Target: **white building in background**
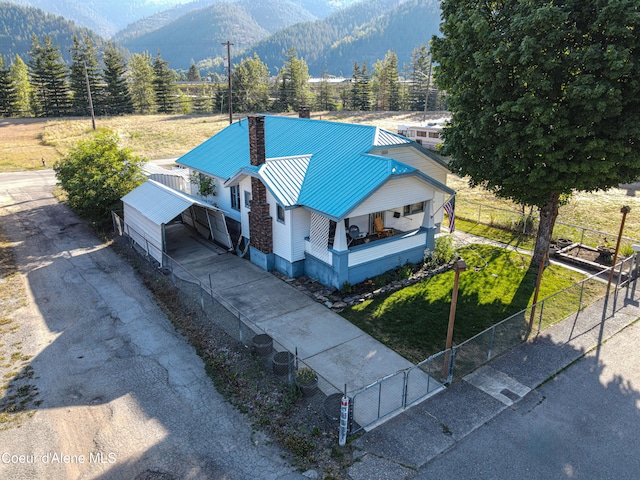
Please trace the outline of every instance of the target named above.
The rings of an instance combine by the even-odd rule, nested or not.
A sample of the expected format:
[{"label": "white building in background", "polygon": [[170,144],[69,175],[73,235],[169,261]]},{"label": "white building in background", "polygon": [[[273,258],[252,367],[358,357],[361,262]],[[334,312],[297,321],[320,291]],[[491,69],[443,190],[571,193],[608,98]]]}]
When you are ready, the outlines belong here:
[{"label": "white building in background", "polygon": [[424,147],[435,151],[438,144],[443,142],[441,136],[441,132],[445,123],[449,119],[445,118],[439,118],[441,119],[430,120],[426,122],[416,124],[404,125],[398,125],[398,133],[416,142]]}]

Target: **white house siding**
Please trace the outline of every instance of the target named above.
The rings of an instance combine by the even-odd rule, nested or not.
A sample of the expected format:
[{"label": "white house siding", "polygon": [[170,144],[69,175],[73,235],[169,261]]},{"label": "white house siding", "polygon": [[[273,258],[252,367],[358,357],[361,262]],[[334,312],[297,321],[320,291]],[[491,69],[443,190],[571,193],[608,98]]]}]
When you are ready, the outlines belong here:
[{"label": "white house siding", "polygon": [[277,203],[274,197],[268,192],[267,195],[267,201],[269,204],[269,210],[272,218],[273,232],[273,253],[282,258],[290,262],[292,261],[292,244],[291,240],[292,234],[292,215],[290,210],[285,210],[285,219],[284,223],[277,220]]},{"label": "white house siding", "polygon": [[[251,179],[247,176],[239,183],[240,193],[240,212],[231,208],[231,197],[230,188],[225,188],[225,196],[229,206],[229,210],[237,216],[230,215],[235,219],[241,221],[242,235],[250,239],[249,216],[250,209],[245,206],[244,201],[244,192],[246,191],[251,192]],[[267,201],[272,202],[272,199]]]},{"label": "white house siding", "polygon": [[310,232],[310,212],[302,208],[296,208],[289,211],[292,229],[291,230],[292,239],[291,248],[291,261],[294,262],[305,259],[305,238],[309,236]]},{"label": "white house siding", "polygon": [[[424,182],[413,177],[402,177],[404,178],[393,179],[387,182],[383,187],[378,190],[370,197],[349,213],[349,217],[356,217],[374,212],[396,209],[400,209],[404,206],[423,201],[432,199],[435,193],[434,189]],[[384,218],[385,223],[391,219]],[[421,227],[416,225],[415,228]]]},{"label": "white house siding", "polygon": [[403,235],[402,237],[390,242],[383,242],[379,244],[374,244],[350,253],[348,259],[348,266],[352,267],[405,251],[414,248],[426,246],[426,233],[423,231],[414,231]]},{"label": "white house siding", "polygon": [[428,176],[446,185],[446,178],[449,171],[445,168],[423,154],[413,147],[399,147],[390,149],[386,153],[382,153],[382,150],[373,151],[372,153],[394,159],[420,170]]},{"label": "white house siding", "polygon": [[162,265],[162,253],[163,247],[162,226],[152,221],[131,205],[124,203],[125,232],[137,243],[151,255]]},{"label": "white house siding", "polygon": [[[224,211],[225,215],[230,218],[239,222],[241,221],[241,216],[240,212],[231,208],[231,204],[230,189],[223,186],[226,179],[221,179],[217,177],[211,176],[214,180],[216,192],[216,196],[209,196],[202,199],[214,205],[218,208]],[[191,187],[192,195],[197,196],[197,186],[190,183]],[[192,173],[198,171],[190,170]],[[242,197],[240,201],[243,201]]]}]

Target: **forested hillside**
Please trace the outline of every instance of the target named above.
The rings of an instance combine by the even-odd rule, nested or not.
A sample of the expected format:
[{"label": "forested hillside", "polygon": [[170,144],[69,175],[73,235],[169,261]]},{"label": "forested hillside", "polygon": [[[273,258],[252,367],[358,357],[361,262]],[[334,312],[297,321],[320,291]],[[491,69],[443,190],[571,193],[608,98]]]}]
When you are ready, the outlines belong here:
[{"label": "forested hillside", "polygon": [[73,23],[61,17],[45,13],[41,10],[30,7],[23,7],[5,2],[0,2],[0,54],[10,61],[18,54],[25,60],[31,46],[31,37],[34,33],[42,38],[45,33],[51,37],[54,44],[59,46],[64,59],[70,61],[69,49],[72,43],[74,33],[80,37],[87,35],[99,46],[105,42],[97,35],[88,29],[78,27]]},{"label": "forested hillside", "polygon": [[105,38],[108,38],[127,25],[140,19],[179,4],[188,3],[192,0],[13,0],[12,3],[38,8],[48,13],[61,16],[82,26],[89,28]]},{"label": "forested hillside", "polygon": [[[164,58],[171,64],[172,68],[188,68],[193,60],[197,62],[205,58],[227,55],[221,44],[229,39],[234,45],[234,50],[243,50],[273,33],[298,21],[314,20],[317,18],[296,3],[286,0],[242,0],[232,3],[218,3],[184,14],[165,26],[141,35],[136,31],[134,26],[116,37],[117,41],[134,53],[147,50],[154,54],[159,48]],[[187,7],[174,8],[175,13]],[[143,22],[138,22],[142,28],[147,28]],[[158,14],[155,20],[161,20]]]},{"label": "forested hillside", "polygon": [[[437,34],[440,17],[439,1],[435,0],[373,0],[356,4],[349,8],[339,11],[320,21],[295,24],[280,31],[250,48],[250,53],[256,52],[275,74],[275,68],[283,63],[289,48],[294,48],[300,57],[304,58],[312,75],[319,76],[325,71],[337,75],[342,74],[347,76],[351,74],[354,62],[366,60],[369,64],[383,57],[388,50],[394,49],[398,55],[400,63],[408,62],[412,50],[422,43],[427,44],[433,34]],[[244,51],[234,59],[234,63],[247,55]]]}]

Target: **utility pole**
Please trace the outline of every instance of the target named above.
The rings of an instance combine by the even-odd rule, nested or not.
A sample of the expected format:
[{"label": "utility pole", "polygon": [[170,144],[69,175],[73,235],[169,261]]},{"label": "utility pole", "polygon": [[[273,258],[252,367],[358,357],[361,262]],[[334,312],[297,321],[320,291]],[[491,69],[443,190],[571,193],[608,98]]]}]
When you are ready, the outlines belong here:
[{"label": "utility pole", "polygon": [[84,71],[87,90],[89,107],[91,115],[92,125],[94,131],[96,130],[94,110],[92,102],[92,99],[90,87],[88,75],[86,63],[86,61],[83,61]]},{"label": "utility pole", "polygon": [[230,59],[231,61],[230,52],[230,46],[235,45],[227,41],[226,43],[222,43],[222,45],[227,47],[227,62],[228,84],[228,91],[229,103],[228,101],[229,109],[229,123],[232,124],[233,122],[232,113],[233,115],[232,100],[232,87],[231,70],[231,66]]}]

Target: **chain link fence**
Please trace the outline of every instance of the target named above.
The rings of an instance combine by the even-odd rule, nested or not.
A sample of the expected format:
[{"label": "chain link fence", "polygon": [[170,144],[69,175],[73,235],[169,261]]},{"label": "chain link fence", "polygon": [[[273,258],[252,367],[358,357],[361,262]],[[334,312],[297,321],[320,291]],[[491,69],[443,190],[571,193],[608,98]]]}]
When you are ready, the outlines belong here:
[{"label": "chain link fence", "polygon": [[[516,211],[465,200],[456,199],[456,217],[499,228],[534,236],[536,235],[538,226],[537,210],[528,210]],[[567,240],[571,243],[576,243],[593,247],[615,245],[619,235],[559,221],[555,223],[553,234],[555,239]],[[629,248],[635,240],[629,237],[621,236],[621,242],[622,248]]]},{"label": "chain link fence", "polygon": [[[117,213],[113,211],[112,215],[115,232],[129,239],[130,244],[151,263],[161,270],[180,291],[199,302],[201,309],[220,327],[232,338],[240,342],[262,359],[263,366],[283,381],[292,384],[296,384],[301,388],[303,395],[313,395],[319,391],[328,396],[338,394],[342,391],[325,378],[314,371],[297,354],[297,349],[290,351],[242,314],[238,309],[215,290],[210,279],[199,278],[173,258],[145,238],[144,234],[136,230],[125,222]],[[311,387],[306,390],[305,385]]]},{"label": "chain link fence", "polygon": [[[637,254],[621,261],[614,267],[607,268],[516,313],[460,344],[434,355],[412,367],[387,376],[350,395],[353,405],[353,422],[351,434],[373,426],[383,419],[428,397],[444,388],[444,384],[449,384],[462,378],[493,359],[507,352],[551,325],[576,315],[588,305],[583,299],[587,298],[600,299],[607,294],[607,279],[613,270],[612,280],[613,296],[612,309],[614,313],[624,306],[624,302],[618,302],[619,293],[636,281],[640,273],[640,260]],[[588,291],[598,296],[589,296]]]},{"label": "chain link fence", "polygon": [[[350,435],[362,431],[444,389],[445,385],[461,378],[496,357],[508,351],[545,328],[570,316],[572,312],[578,312],[587,306],[583,300],[587,292],[605,295],[606,283],[603,279],[614,267],[610,267],[505,319],[450,350],[442,351],[407,369],[393,373],[361,389],[349,393],[350,404]],[[113,216],[114,230],[129,239],[130,243],[150,262],[163,271],[180,290],[198,300],[203,311],[231,337],[241,342],[263,359],[263,364],[286,382],[293,384],[300,372],[312,370],[296,353],[289,351],[251,321],[214,289],[211,282],[198,278],[185,267],[145,238],[145,236],[128,225],[114,211]],[[639,277],[638,254],[621,261],[614,269],[614,311],[621,306],[616,304],[617,292]],[[327,407],[334,421],[338,420],[340,400],[343,390],[313,371],[317,379],[316,388],[328,397],[332,404]]]}]

